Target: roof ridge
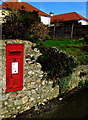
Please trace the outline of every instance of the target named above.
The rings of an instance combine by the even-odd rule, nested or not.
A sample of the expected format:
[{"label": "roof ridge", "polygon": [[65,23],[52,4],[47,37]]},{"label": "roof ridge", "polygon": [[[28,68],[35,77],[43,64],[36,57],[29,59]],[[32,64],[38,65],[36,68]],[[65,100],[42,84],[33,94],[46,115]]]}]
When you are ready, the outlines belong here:
[{"label": "roof ridge", "polygon": [[[77,13],[75,12],[69,12],[71,13],[66,13],[55,15],[54,16],[62,15],[74,13]],[[52,17],[53,17],[53,16],[52,16]]]},{"label": "roof ridge", "polygon": [[81,19],[80,17],[81,15],[75,12],[74,13]]}]

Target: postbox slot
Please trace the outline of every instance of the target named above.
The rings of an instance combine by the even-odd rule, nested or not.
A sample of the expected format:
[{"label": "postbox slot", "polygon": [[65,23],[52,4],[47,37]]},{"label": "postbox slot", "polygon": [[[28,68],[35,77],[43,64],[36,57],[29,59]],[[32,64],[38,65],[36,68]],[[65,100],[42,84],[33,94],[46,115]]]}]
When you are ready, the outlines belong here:
[{"label": "postbox slot", "polygon": [[21,51],[10,51],[10,54],[19,53],[21,53]]},{"label": "postbox slot", "polygon": [[17,56],[21,54],[21,51],[9,51],[9,54],[10,56],[17,55]]}]

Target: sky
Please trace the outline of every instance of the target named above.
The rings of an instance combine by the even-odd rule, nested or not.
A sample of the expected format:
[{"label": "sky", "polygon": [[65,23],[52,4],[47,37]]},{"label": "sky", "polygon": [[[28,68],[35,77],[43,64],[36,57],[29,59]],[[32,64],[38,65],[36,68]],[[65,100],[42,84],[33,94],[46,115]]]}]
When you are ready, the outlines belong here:
[{"label": "sky", "polygon": [[[67,13],[72,12],[76,12],[83,16],[84,17],[86,17],[86,12],[88,8],[86,8],[86,4],[87,0],[21,0],[28,3],[39,9],[48,14],[51,12],[55,13],[53,14],[55,15]],[[4,2],[7,0],[2,0]],[[61,2],[62,1],[64,2]]]},{"label": "sky", "polygon": [[80,14],[85,17],[86,17],[86,2],[41,2],[43,3],[37,2],[29,2],[29,4],[30,4],[45,12],[49,14],[51,12],[52,12],[56,15],[66,13],[72,12],[76,12]]}]

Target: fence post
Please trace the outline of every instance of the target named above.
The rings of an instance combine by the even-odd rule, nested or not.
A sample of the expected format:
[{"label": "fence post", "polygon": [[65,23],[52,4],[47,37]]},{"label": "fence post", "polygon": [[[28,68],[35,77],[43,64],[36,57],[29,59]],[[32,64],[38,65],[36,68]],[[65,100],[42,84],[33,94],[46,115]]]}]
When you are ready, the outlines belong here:
[{"label": "fence post", "polygon": [[71,29],[71,40],[73,38],[73,34],[74,24],[73,22]]}]

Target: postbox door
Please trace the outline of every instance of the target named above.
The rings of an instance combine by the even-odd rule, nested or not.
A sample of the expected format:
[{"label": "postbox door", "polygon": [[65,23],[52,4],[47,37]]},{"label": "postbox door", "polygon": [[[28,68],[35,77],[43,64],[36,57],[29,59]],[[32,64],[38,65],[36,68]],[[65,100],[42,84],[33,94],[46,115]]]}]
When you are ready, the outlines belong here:
[{"label": "postbox door", "polygon": [[21,62],[21,59],[16,59],[16,61],[13,60],[15,59],[9,59],[7,65],[8,70],[7,71],[7,86],[6,84],[7,88],[6,91],[9,92],[19,90],[23,88],[23,75],[21,74],[23,74]]}]

